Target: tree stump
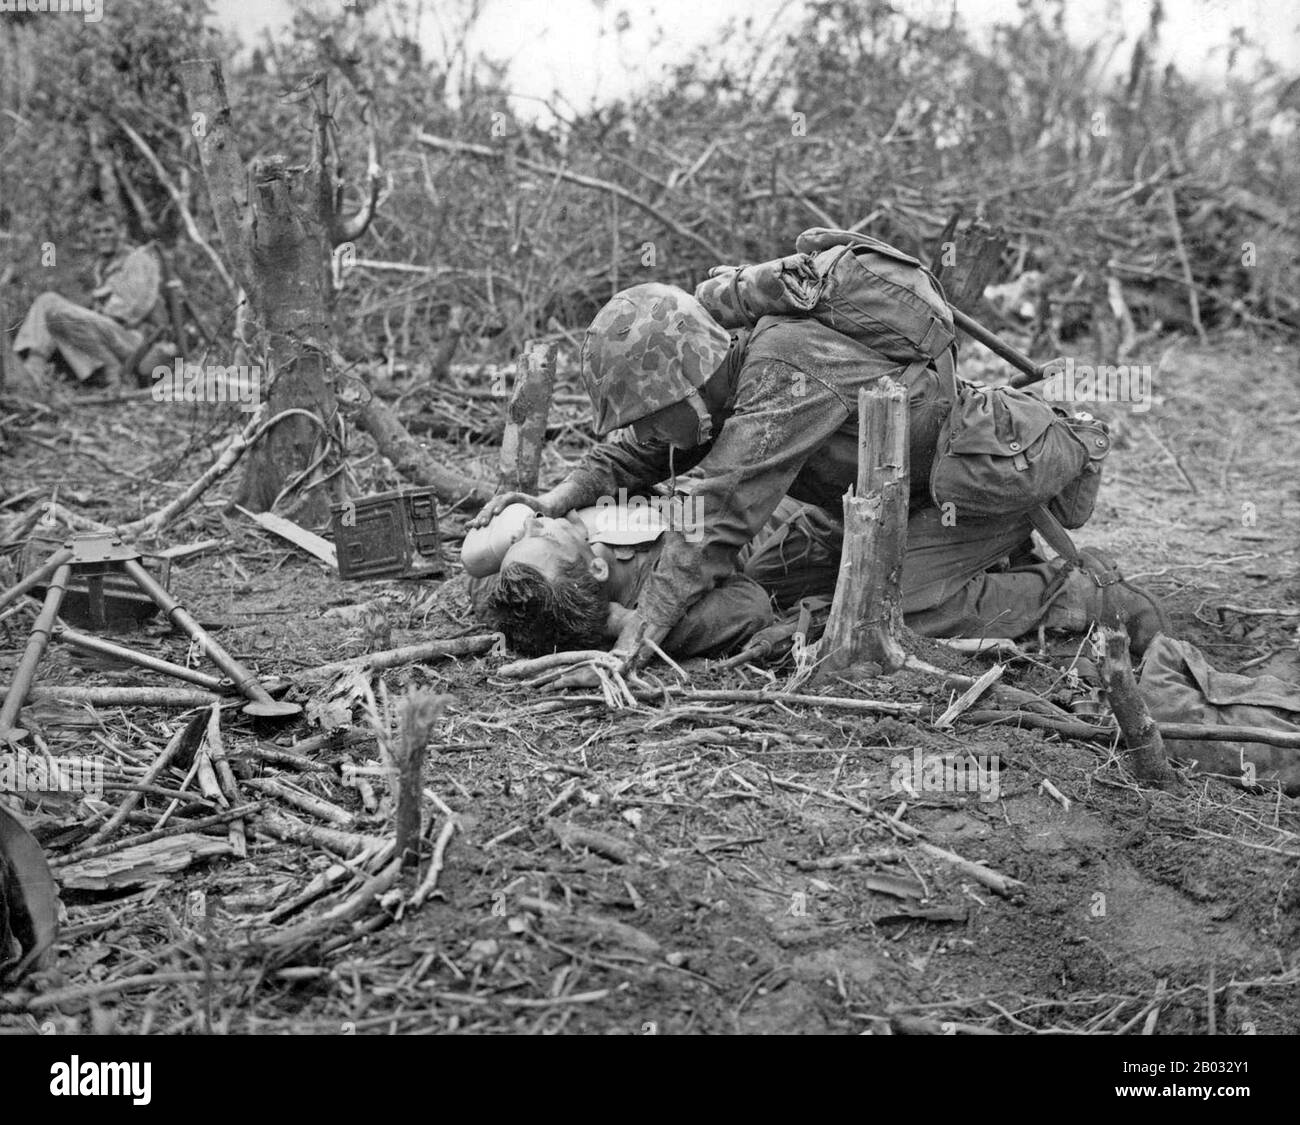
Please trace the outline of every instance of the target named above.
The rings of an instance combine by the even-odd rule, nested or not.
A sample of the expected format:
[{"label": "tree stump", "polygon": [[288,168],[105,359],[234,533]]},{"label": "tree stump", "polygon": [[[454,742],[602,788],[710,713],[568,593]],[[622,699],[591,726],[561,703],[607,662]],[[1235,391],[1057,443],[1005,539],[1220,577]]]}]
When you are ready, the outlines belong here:
[{"label": "tree stump", "polygon": [[[946,297],[951,304],[972,316],[979,317],[985,287],[997,281],[1001,270],[1001,257],[1007,246],[1007,238],[1001,229],[995,230],[980,222],[973,222],[952,239],[953,245],[949,247],[941,246],[935,262],[943,268],[942,280]],[[959,332],[959,340],[965,340],[965,334]]]},{"label": "tree stump", "polygon": [[498,491],[520,491],[534,494],[538,486],[541,459],[556,375],[556,353],[554,345],[531,341],[526,345],[519,363],[519,376],[507,407],[507,419],[502,441]]},{"label": "tree stump", "polygon": [[220,64],[212,59],[184,60],[179,67],[214,216],[234,276],[245,291],[266,369],[259,374],[269,387],[265,402],[268,419],[288,410],[304,411],[280,421],[250,453],[235,502],[255,512],[268,510],[288,487],[301,488],[298,505],[290,508],[301,522],[327,523],[331,496],[314,484],[325,481],[337,493],[342,477],[334,472],[342,455],[330,361],[332,290],[328,273],[335,245],[347,245],[364,232],[378,203],[374,194],[354,217],[344,221],[335,210],[339,193],[326,139],[329,114],[323,75],[311,87],[316,105],[316,132],[311,160],[304,165],[292,165],[281,155],[259,160],[246,170],[240,158]]},{"label": "tree stump", "polygon": [[857,485],[844,496],[844,539],[835,593],[827,626],[818,648],[817,679],[822,679],[853,664],[868,660],[890,674],[903,666],[906,655],[900,641],[903,631],[900,582],[906,544],[909,490],[908,469],[908,394],[903,384],[885,377],[876,386],[859,391],[859,441]]},{"label": "tree stump", "polygon": [[1129,639],[1123,627],[1098,625],[1094,635],[1095,654],[1098,658],[1103,692],[1115,717],[1129,755],[1129,765],[1136,778],[1166,789],[1178,788],[1180,782],[1166,761],[1162,735],[1140,694],[1129,656]]}]

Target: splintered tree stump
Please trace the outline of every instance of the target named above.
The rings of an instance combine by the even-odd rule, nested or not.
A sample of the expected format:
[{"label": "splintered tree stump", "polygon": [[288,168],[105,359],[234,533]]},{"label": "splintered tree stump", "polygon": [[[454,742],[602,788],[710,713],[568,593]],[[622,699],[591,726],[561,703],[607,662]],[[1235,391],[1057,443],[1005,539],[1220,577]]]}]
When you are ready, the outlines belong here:
[{"label": "splintered tree stump", "polygon": [[[265,337],[271,377],[266,418],[297,407],[334,426],[336,403],[326,357],[330,330],[325,266],[330,254],[327,229],[317,216],[319,177],[316,168],[290,166],[282,157],[256,162],[251,170],[252,252],[254,271],[254,312]],[[325,453],[321,467],[327,472],[338,462],[338,452],[320,426],[300,414],[285,419],[251,452],[237,502],[255,511],[269,510],[284,486],[310,463],[318,449]],[[312,490],[298,514],[301,520],[321,524],[328,520],[330,495],[321,490]]]},{"label": "splintered tree stump", "polygon": [[299,166],[278,155],[255,160],[247,170],[240,156],[220,64],[211,58],[183,60],[177,69],[193,119],[193,131],[217,226],[235,279],[247,294],[249,318],[256,335],[255,347],[266,369],[259,372],[267,418],[297,410],[279,421],[248,455],[236,503],[257,512],[268,510],[287,492],[297,490],[297,503],[289,508],[301,522],[327,523],[330,500],[342,494],[342,476],[336,472],[342,453],[330,357],[332,289],[328,279],[334,246],[362,235],[374,213],[375,197],[349,220],[337,214],[336,164],[330,164],[331,147],[324,142],[329,121],[327,91],[322,73],[310,84],[316,109],[316,137],[310,162]]},{"label": "splintered tree stump", "polygon": [[1123,627],[1100,625],[1096,629],[1093,642],[1100,670],[1103,691],[1116,720],[1129,755],[1129,763],[1133,773],[1139,779],[1163,788],[1176,788],[1180,784],[1177,776],[1168,765],[1161,733],[1140,694],[1129,656],[1129,639]]},{"label": "splintered tree stump", "polygon": [[519,375],[508,405],[500,457],[500,474],[498,491],[517,491],[536,493],[542,454],[556,375],[556,353],[554,345],[533,341],[527,344],[519,363]]},{"label": "splintered tree stump", "polygon": [[823,679],[856,663],[870,661],[889,674],[901,668],[906,657],[901,641],[903,630],[900,583],[906,544],[908,501],[908,395],[904,385],[886,377],[873,387],[859,391],[859,442],[857,487],[844,496],[844,540],[838,577],[828,624],[819,646],[817,679]]},{"label": "splintered tree stump", "polygon": [[[953,237],[951,246],[941,246],[936,260],[943,270],[941,278],[945,293],[950,303],[965,312],[978,317],[985,287],[997,281],[1001,270],[1001,257],[1007,246],[1007,238],[1001,229],[993,230],[983,223],[973,222]],[[965,339],[964,334],[959,334],[959,339]]]}]

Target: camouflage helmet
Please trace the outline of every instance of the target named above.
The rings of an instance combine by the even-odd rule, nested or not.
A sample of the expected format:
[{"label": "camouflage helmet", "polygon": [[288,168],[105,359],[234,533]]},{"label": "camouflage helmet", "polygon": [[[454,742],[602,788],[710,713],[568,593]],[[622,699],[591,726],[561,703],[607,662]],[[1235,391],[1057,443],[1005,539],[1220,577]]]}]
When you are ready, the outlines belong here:
[{"label": "camouflage helmet", "polygon": [[688,397],[708,380],[726,358],[731,337],[690,293],[658,282],[629,287],[615,295],[594,318],[584,338],[580,370],[593,406],[598,436],[631,424]]}]

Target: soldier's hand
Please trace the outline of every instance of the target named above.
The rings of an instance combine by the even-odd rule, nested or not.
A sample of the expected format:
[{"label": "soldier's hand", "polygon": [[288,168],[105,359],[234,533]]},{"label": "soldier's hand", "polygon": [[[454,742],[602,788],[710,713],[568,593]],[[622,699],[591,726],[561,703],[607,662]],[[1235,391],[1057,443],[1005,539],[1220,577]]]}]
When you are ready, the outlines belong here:
[{"label": "soldier's hand", "polygon": [[624,659],[631,658],[628,666],[629,670],[637,670],[654,658],[655,651],[646,641],[653,642],[657,645],[670,631],[669,627],[651,626],[636,612],[631,612],[624,618],[622,628],[613,648],[613,655]]},{"label": "soldier's hand", "polygon": [[517,503],[526,505],[543,516],[553,516],[557,515],[546,500],[540,497],[515,491],[500,494],[494,497],[484,506],[476,517],[466,525],[470,529],[484,527],[498,514],[508,506]]}]

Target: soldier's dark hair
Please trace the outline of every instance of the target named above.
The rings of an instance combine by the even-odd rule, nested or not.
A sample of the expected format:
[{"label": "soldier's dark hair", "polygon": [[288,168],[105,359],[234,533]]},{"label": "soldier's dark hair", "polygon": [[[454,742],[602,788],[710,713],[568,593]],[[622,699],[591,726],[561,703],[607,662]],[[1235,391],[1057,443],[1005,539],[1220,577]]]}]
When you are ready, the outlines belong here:
[{"label": "soldier's dark hair", "polygon": [[568,562],[553,585],[536,568],[520,563],[508,564],[502,568],[493,589],[483,603],[482,615],[488,625],[504,634],[511,648],[525,656],[540,656],[556,651],[602,647],[610,601],[584,561],[573,560]]}]

